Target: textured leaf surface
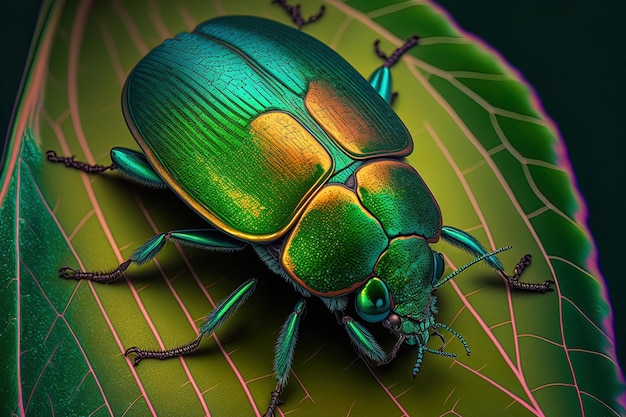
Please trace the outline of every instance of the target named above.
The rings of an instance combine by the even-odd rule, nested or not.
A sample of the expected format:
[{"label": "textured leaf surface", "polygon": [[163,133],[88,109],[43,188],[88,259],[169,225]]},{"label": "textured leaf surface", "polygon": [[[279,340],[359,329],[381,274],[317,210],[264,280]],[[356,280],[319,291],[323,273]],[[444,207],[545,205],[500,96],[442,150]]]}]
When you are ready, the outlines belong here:
[{"label": "textured leaf surface", "polygon": [[[112,286],[60,280],[56,272],[63,264],[90,270],[111,269],[157,232],[203,225],[187,207],[168,194],[131,186],[113,174],[89,176],[46,163],[43,156],[48,148],[93,163],[108,164],[110,146],[136,147],[122,119],[119,102],[126,75],[143,55],[164,39],[218,14],[256,14],[289,23],[282,9],[262,2],[109,1],[46,3],[28,83],[13,132],[12,149],[3,174],[0,259],[6,273],[2,290],[3,394],[2,415],[182,415],[245,416],[262,414],[275,383],[271,374],[273,349],[281,324],[299,299],[286,284],[267,270],[252,252],[224,255],[168,246],[155,262],[129,270],[127,276]],[[279,414],[292,416],[433,415],[502,415],[531,416],[620,415],[621,372],[616,363],[604,284],[595,264],[593,243],[579,217],[582,208],[555,128],[541,112],[528,87],[490,49],[460,32],[443,12],[429,2],[328,1],[326,16],[304,30],[335,48],[366,77],[380,64],[370,45],[378,37],[388,52],[417,32],[422,44],[394,68],[395,89],[401,94],[394,106],[414,137],[415,150],[409,159],[430,186],[441,207],[445,223],[470,231],[491,248],[514,245],[502,258],[510,270],[524,253],[533,253],[533,263],[523,278],[533,281],[554,280],[556,291],[542,296],[511,293],[493,273],[480,266],[470,268],[438,291],[441,323],[448,324],[468,339],[473,356],[464,357],[462,344],[450,337],[446,350],[460,354],[456,360],[427,355],[420,375],[410,378],[416,351],[404,348],[390,365],[373,369],[358,357],[332,316],[316,300],[309,300],[294,358],[294,366]],[[136,368],[121,354],[128,346],[169,347],[190,341],[213,305],[252,275],[260,279],[257,292],[216,337],[204,341],[199,352],[183,359],[146,362]],[[468,256],[442,243],[436,249],[446,254],[450,269],[468,262]],[[384,332],[372,329],[388,351],[395,341]],[[302,13],[313,14],[320,3],[305,2]]]}]

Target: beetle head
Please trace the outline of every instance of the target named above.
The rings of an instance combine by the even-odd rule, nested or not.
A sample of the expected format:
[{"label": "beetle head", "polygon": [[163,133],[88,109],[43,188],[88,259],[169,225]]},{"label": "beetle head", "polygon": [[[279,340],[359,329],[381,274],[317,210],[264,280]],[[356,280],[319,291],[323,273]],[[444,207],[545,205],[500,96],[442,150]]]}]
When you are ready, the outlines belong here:
[{"label": "beetle head", "polygon": [[431,250],[428,244],[423,238],[416,236],[393,238],[388,247],[380,257],[369,280],[361,287],[355,298],[355,308],[360,317],[368,322],[375,323],[381,322],[386,327],[399,334],[403,334],[411,341],[416,331],[414,325],[425,322],[435,313],[434,305],[436,301],[434,294],[435,290],[444,270],[444,261],[441,254]]},{"label": "beetle head", "polygon": [[398,339],[392,351],[381,363],[387,363],[394,358],[398,349],[404,344],[418,347],[418,355],[413,372],[414,376],[420,370],[424,351],[451,357],[457,356],[440,350],[429,349],[426,345],[431,337],[431,331],[445,342],[443,336],[438,332],[438,328],[445,328],[459,338],[469,352],[467,345],[462,337],[452,329],[435,321],[437,299],[435,295],[436,289],[457,273],[456,271],[442,279],[444,268],[444,260],[441,254],[432,250],[425,240],[417,236],[392,239],[388,248],[381,256],[376,266],[374,274],[357,293],[355,299],[355,308],[358,314],[363,320],[373,323],[380,323],[396,335]]}]

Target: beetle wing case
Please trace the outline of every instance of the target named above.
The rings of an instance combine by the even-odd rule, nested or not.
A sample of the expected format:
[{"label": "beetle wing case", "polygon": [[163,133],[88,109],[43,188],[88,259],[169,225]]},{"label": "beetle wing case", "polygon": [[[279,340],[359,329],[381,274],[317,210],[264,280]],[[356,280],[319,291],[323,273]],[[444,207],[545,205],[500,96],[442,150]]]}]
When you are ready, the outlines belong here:
[{"label": "beetle wing case", "polygon": [[407,155],[412,149],[412,141],[404,125],[385,101],[344,59],[319,41],[296,30],[268,20],[253,17],[231,16],[206,21],[190,33],[182,33],[155,48],[134,68],[125,85],[122,102],[124,115],[130,129],[152,166],[176,193],[200,215],[227,233],[250,242],[262,242],[277,239],[293,226],[304,206],[332,175],[355,161],[386,155]]}]

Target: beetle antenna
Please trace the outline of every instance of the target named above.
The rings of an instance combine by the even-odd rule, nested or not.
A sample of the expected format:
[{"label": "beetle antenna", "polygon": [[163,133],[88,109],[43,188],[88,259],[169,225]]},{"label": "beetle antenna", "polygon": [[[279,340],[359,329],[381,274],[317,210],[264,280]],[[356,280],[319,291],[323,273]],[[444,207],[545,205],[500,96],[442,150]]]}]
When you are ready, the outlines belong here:
[{"label": "beetle antenna", "polygon": [[511,249],[511,246],[506,246],[478,257],[466,264],[454,271],[444,278],[433,284],[433,289],[436,289],[451,279],[458,274],[474,264],[492,256],[504,251]]}]

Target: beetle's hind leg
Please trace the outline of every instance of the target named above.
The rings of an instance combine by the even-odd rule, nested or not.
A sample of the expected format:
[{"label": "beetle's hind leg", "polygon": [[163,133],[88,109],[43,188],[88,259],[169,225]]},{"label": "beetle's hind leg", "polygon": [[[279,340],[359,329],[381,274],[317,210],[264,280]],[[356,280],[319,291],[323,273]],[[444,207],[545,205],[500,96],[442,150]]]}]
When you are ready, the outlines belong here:
[{"label": "beetle's hind leg", "polygon": [[77,270],[66,266],[62,267],[59,271],[59,276],[63,278],[80,280],[84,279],[102,283],[108,283],[120,277],[132,263],[143,264],[153,259],[160,251],[167,242],[171,240],[190,246],[198,247],[202,249],[213,250],[230,251],[243,249],[247,243],[234,239],[215,229],[191,229],[189,230],[180,230],[161,233],[155,236],[133,253],[130,258],[111,271],[105,272],[89,272]]},{"label": "beetle's hind leg", "polygon": [[77,169],[84,172],[89,173],[96,173],[103,172],[109,170],[115,170],[116,168],[114,164],[106,166],[95,164],[92,165],[87,163],[75,160],[74,156],[68,157],[61,157],[57,155],[55,151],[49,149],[46,153],[46,157],[49,162],[56,163],[62,163],[67,167]]},{"label": "beetle's hind leg", "polygon": [[250,279],[244,283],[218,304],[214,310],[208,315],[206,321],[200,329],[197,337],[189,343],[182,346],[171,349],[159,351],[145,350],[134,346],[129,348],[125,352],[125,356],[132,354],[136,355],[132,365],[137,366],[141,360],[150,358],[163,360],[169,358],[182,356],[190,353],[194,351],[198,348],[203,337],[213,334],[229,317],[233,315],[240,306],[247,300],[254,290],[257,283],[257,279]]},{"label": "beetle's hind leg", "polygon": [[300,29],[307,24],[312,23],[320,19],[324,13],[325,9],[325,5],[322,5],[317,13],[313,15],[309,16],[309,18],[305,20],[301,14],[300,5],[298,4],[294,6],[287,4],[287,0],[273,0],[271,4],[277,4],[281,6],[290,16],[294,24]]},{"label": "beetle's hind leg", "polygon": [[380,41],[376,40],[374,43],[374,50],[377,55],[384,60],[383,65],[379,68],[369,77],[369,82],[383,98],[391,105],[397,96],[397,93],[392,92],[392,80],[390,68],[397,63],[400,58],[409,50],[418,44],[419,37],[415,35],[408,39],[405,43],[394,51],[391,55],[387,55],[380,49],[379,45]]},{"label": "beetle's hind leg", "polygon": [[167,185],[152,167],[143,153],[128,148],[113,147],[110,152],[112,164],[107,166],[96,164],[90,164],[75,160],[74,156],[68,157],[59,157],[54,150],[47,151],[47,161],[55,163],[62,163],[67,167],[76,169],[88,173],[100,173],[109,170],[116,170],[129,180],[139,184],[155,188],[167,188]]}]

